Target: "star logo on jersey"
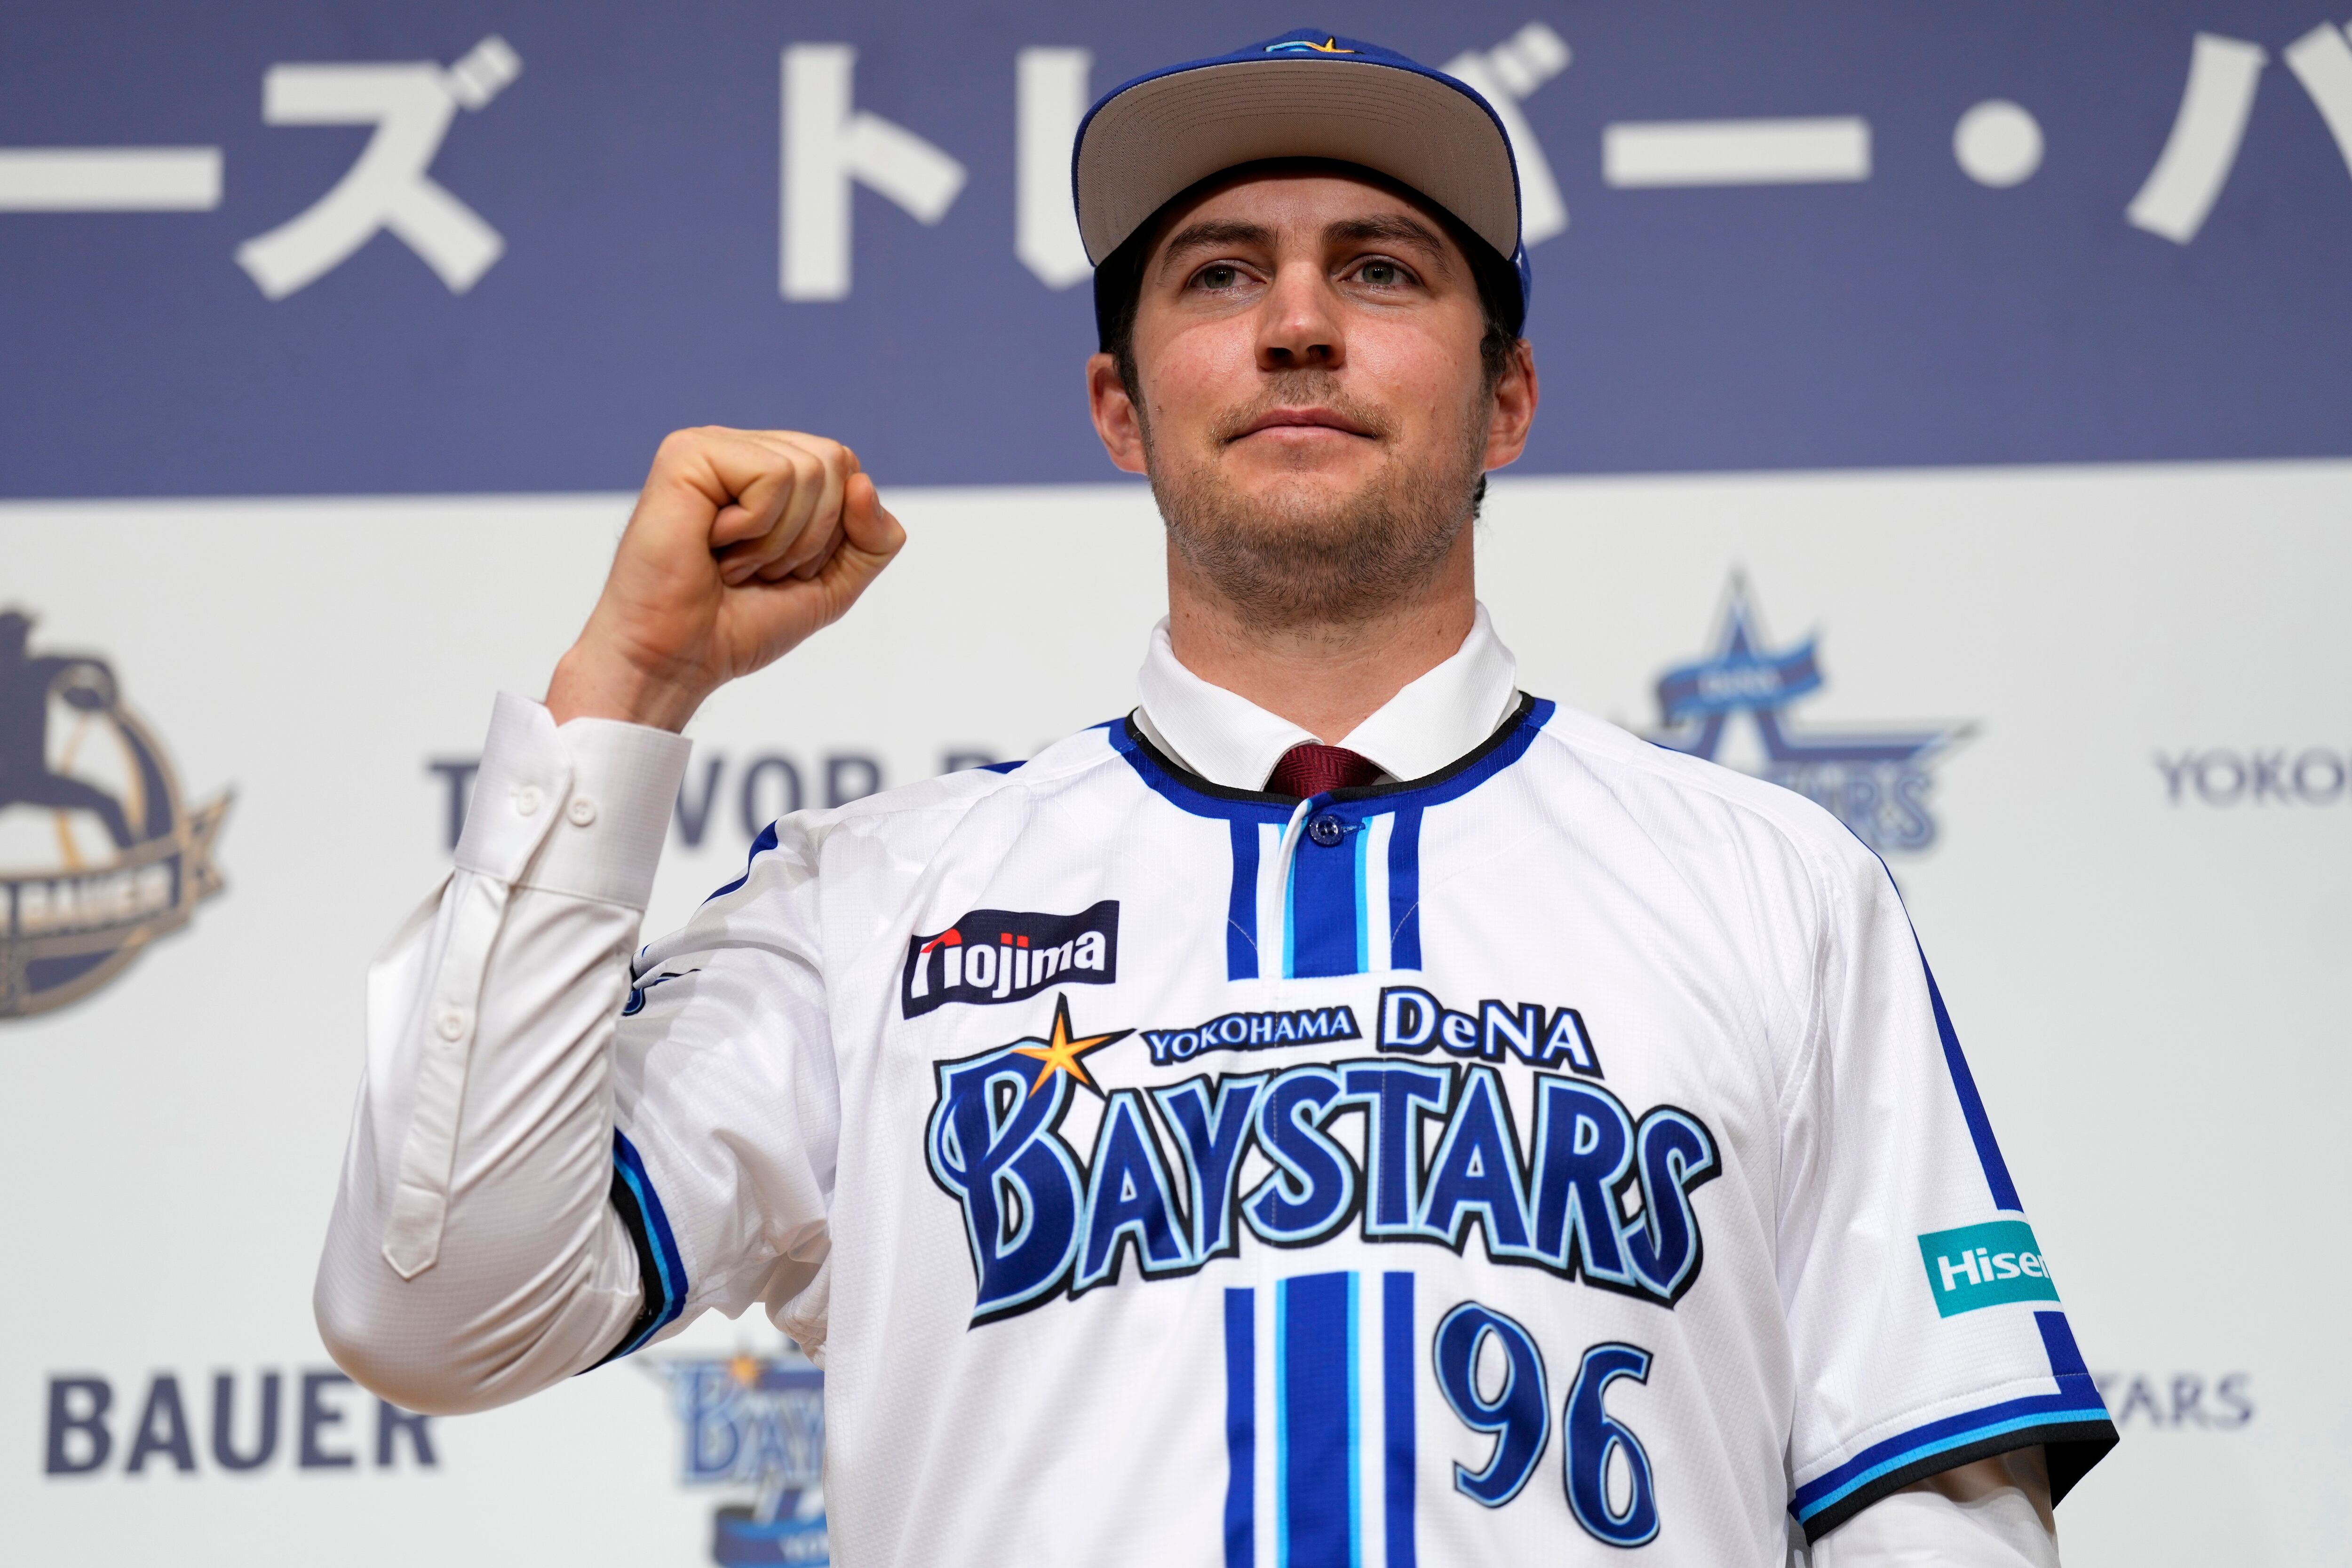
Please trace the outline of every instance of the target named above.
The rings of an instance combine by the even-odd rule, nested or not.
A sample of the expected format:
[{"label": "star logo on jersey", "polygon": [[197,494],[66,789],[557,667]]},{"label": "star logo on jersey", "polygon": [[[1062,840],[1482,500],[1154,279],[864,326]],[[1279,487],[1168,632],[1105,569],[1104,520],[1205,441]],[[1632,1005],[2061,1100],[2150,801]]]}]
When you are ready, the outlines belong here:
[{"label": "star logo on jersey", "polygon": [[1083,1038],[1073,1038],[1066,996],[1058,996],[1049,1040],[1013,1046],[1012,1054],[1034,1059],[1043,1063],[1029,1092],[1034,1096],[1057,1074],[1066,1074],[1072,1081],[1101,1098],[1104,1092],[1088,1073],[1082,1058],[1134,1032],[1129,1029]]},{"label": "star logo on jersey", "polygon": [[1933,784],[1930,768],[1972,731],[1969,725],[1822,733],[1801,730],[1790,721],[1789,709],[1825,688],[1816,637],[1774,648],[1741,577],[1733,577],[1711,651],[1701,659],[1668,668],[1655,685],[1660,727],[1647,737],[1662,747],[1724,764],[1802,793],[1835,814],[1878,853],[1925,852],[1934,843],[1938,828],[1927,801]]}]

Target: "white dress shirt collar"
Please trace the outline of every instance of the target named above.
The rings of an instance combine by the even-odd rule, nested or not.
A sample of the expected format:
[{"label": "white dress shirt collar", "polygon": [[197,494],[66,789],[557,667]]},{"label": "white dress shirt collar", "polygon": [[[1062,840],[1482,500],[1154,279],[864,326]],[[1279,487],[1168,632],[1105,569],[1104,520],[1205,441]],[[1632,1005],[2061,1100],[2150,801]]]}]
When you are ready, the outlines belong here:
[{"label": "white dress shirt collar", "polygon": [[[1495,633],[1483,603],[1457,653],[1407,685],[1338,743],[1378,763],[1390,780],[1418,779],[1441,769],[1483,743],[1517,706],[1516,659]],[[1213,783],[1235,789],[1261,790],[1280,758],[1294,746],[1319,738],[1296,725],[1199,677],[1177,661],[1164,619],[1155,626],[1138,685],[1141,703],[1135,720],[1149,740],[1187,769]]]}]

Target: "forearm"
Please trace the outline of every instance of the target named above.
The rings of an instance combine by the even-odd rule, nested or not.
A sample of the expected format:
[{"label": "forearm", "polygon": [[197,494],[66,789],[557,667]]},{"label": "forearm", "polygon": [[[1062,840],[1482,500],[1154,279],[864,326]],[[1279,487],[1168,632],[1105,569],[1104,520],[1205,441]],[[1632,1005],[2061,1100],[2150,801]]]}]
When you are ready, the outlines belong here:
[{"label": "forearm", "polygon": [[1808,1561],[1811,1568],[2058,1568],[2059,1562],[2043,1451],[2036,1447],[1969,1463],[1926,1479],[1872,1505],[1812,1545]]},{"label": "forearm", "polygon": [[340,1364],[375,1390],[411,1408],[451,1412],[506,1403],[593,1364],[621,1339],[640,1302],[635,1250],[609,1204],[613,1143],[612,1038],[646,890],[682,760],[683,742],[648,744],[638,737],[559,735],[542,709],[502,698],[456,873],[435,904],[414,918],[369,976],[369,1064],[315,1296],[321,1333]]}]

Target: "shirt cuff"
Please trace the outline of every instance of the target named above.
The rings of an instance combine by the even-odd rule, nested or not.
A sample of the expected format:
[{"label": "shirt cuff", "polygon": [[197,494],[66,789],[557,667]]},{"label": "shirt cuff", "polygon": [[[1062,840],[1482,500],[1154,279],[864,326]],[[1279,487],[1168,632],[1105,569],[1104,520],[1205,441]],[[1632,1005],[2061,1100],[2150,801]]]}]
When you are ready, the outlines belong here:
[{"label": "shirt cuff", "polygon": [[501,882],[643,909],[647,901],[691,746],[681,735],[614,720],[581,718],[558,727],[542,703],[504,692],[498,698],[475,783],[472,802],[455,857],[457,868]]}]

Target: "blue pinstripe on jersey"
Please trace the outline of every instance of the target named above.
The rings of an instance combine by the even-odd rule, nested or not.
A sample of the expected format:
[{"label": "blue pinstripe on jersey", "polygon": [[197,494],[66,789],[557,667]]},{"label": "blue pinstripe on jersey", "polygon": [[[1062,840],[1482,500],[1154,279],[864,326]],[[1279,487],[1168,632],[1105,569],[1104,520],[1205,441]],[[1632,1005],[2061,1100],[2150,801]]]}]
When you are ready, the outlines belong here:
[{"label": "blue pinstripe on jersey", "polygon": [[[1291,1277],[1273,1284],[1270,1370],[1273,1417],[1269,1485],[1274,1509],[1271,1568],[1361,1568],[1368,1537],[1379,1531],[1390,1568],[1416,1568],[1413,1275],[1393,1270],[1381,1279],[1376,1390],[1366,1388],[1365,1278],[1350,1270]],[[1224,1568],[1257,1568],[1261,1447],[1257,1440],[1257,1291],[1230,1287],[1224,1293],[1228,1477],[1224,1515]],[[1368,1474],[1381,1496],[1366,1499],[1367,1404],[1381,1415],[1379,1461]]]}]

